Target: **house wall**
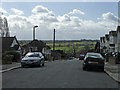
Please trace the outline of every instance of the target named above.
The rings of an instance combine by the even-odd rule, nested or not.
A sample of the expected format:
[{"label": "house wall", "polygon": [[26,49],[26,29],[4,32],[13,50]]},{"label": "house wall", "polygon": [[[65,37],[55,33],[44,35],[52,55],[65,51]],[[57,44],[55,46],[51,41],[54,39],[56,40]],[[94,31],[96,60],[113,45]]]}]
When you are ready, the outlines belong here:
[{"label": "house wall", "polygon": [[105,44],[106,50],[105,48],[105,53],[109,52],[109,39],[108,41],[105,37]]},{"label": "house wall", "polygon": [[116,51],[120,52],[120,29],[117,33],[117,47],[118,47]]},{"label": "house wall", "polygon": [[101,38],[100,43],[100,52],[101,52],[105,53],[105,49],[103,49],[105,45],[105,37],[101,37],[100,40]]},{"label": "house wall", "polygon": [[46,47],[42,49],[42,53],[48,58],[52,57],[51,56],[51,49],[50,49]]},{"label": "house wall", "polygon": [[115,47],[117,43],[117,36],[110,35],[109,40],[109,52],[115,52]]},{"label": "house wall", "polygon": [[[2,71],[2,38],[0,38],[0,71]],[[0,89],[2,90],[2,80],[3,80],[2,76],[2,72],[0,72],[0,86],[1,88]]]}]

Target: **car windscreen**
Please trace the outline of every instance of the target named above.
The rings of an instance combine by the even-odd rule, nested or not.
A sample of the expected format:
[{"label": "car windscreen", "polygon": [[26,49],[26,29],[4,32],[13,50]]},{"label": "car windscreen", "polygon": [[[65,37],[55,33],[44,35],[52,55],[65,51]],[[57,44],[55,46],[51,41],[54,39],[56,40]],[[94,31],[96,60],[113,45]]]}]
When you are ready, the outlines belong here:
[{"label": "car windscreen", "polygon": [[39,57],[39,54],[29,54],[31,55],[26,55],[26,57]]}]

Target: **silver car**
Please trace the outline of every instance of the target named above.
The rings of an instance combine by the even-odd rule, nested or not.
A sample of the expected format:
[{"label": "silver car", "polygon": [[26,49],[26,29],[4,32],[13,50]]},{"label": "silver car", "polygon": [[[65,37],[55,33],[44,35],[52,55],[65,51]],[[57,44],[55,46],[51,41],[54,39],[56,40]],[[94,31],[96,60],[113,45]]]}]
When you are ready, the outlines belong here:
[{"label": "silver car", "polygon": [[31,52],[27,53],[23,59],[21,61],[21,67],[30,66],[37,66],[35,65],[40,66],[44,66],[44,55],[43,57],[42,53],[38,52]]}]

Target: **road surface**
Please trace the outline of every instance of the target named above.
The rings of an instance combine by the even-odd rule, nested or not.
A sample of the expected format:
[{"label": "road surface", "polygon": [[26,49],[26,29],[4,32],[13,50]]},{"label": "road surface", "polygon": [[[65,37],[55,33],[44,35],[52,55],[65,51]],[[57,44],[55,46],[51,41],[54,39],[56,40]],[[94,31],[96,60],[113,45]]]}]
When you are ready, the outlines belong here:
[{"label": "road surface", "polygon": [[6,72],[4,72],[2,76],[3,78],[3,84],[2,82],[3,88],[118,88],[118,83],[115,81],[105,73],[106,72],[92,70],[88,71],[83,71],[82,68],[82,61],[78,60],[63,60],[61,61],[47,62],[44,67],[39,67],[21,68],[17,69]]}]

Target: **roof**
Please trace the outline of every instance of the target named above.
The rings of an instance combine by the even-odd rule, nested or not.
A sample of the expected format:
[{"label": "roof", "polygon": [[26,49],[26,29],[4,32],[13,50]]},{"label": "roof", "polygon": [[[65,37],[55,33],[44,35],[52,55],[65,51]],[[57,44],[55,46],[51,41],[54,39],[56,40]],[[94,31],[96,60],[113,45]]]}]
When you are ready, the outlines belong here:
[{"label": "roof", "polygon": [[100,37],[100,41],[104,41],[103,42],[105,41],[105,37]]},{"label": "roof", "polygon": [[115,31],[110,31],[109,34],[111,36],[117,36],[117,32]]},{"label": "roof", "polygon": [[41,41],[37,40],[34,40],[32,41],[27,44],[23,46],[21,46],[25,49],[29,49],[31,47],[37,47],[38,50],[36,50],[42,52],[42,49],[47,46],[46,45],[43,41],[39,40]]},{"label": "roof", "polygon": [[117,32],[120,32],[120,26],[117,27]]},{"label": "roof", "polygon": [[[16,50],[19,48],[19,43],[18,42],[16,38],[17,37],[2,37],[2,51],[5,51],[13,49]],[[18,45],[15,45],[12,49],[11,46],[14,40],[16,40],[16,41],[18,44]]]},{"label": "roof", "polygon": [[110,35],[106,34],[105,35],[106,40],[109,40],[109,36]]}]

